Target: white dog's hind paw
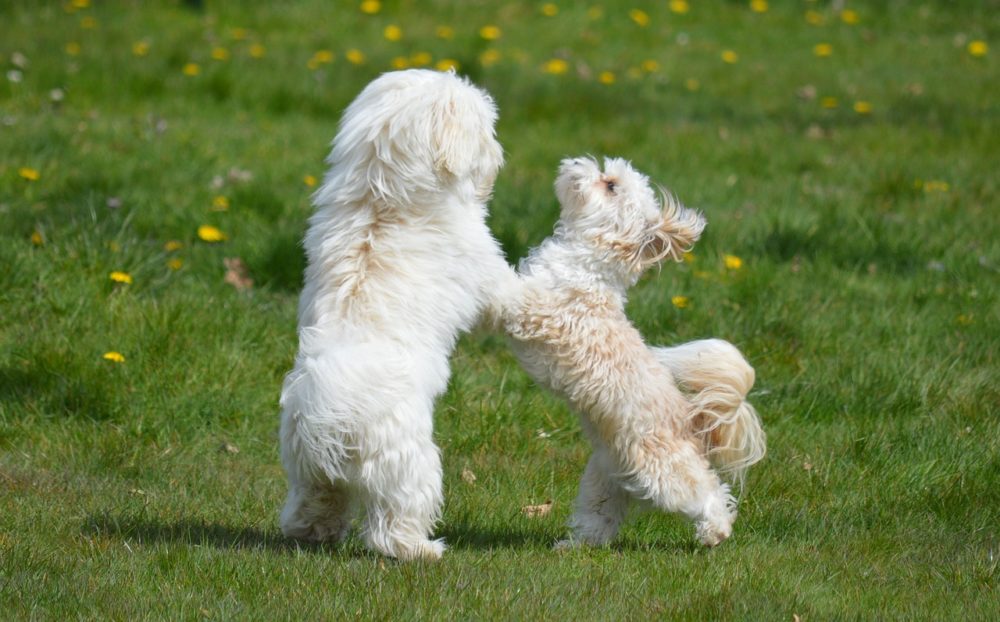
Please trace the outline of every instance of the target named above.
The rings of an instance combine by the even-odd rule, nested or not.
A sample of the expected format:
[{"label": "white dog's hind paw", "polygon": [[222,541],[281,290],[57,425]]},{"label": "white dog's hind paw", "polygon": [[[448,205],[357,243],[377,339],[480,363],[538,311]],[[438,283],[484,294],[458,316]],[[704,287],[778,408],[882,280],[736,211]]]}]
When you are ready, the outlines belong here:
[{"label": "white dog's hind paw", "polygon": [[579,548],[585,544],[585,543],[579,540],[570,538],[558,540],[552,547],[554,551],[565,551]]},{"label": "white dog's hind paw", "polygon": [[392,548],[396,549],[390,554],[402,561],[411,561],[420,560],[435,561],[441,559],[447,547],[442,539],[436,540],[426,540],[409,543],[398,543]]},{"label": "white dog's hind paw", "polygon": [[330,519],[309,523],[299,520],[283,521],[280,526],[283,533],[286,537],[298,540],[312,542],[322,542],[326,541],[337,542],[342,541],[350,530],[351,522],[347,520]]}]

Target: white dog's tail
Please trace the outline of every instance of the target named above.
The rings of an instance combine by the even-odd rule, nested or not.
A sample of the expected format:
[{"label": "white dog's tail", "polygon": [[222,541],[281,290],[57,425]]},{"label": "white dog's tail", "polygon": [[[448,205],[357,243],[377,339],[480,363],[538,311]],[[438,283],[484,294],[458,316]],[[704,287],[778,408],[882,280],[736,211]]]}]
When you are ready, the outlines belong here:
[{"label": "white dog's tail", "polygon": [[680,387],[686,392],[694,407],[692,422],[695,433],[703,441],[705,450],[714,467],[730,475],[742,488],[748,468],[763,458],[766,452],[766,438],[756,409],[745,399],[755,380],[754,370],[732,344],[717,338],[697,341],[670,348],[650,348],[657,359],[670,370]]}]

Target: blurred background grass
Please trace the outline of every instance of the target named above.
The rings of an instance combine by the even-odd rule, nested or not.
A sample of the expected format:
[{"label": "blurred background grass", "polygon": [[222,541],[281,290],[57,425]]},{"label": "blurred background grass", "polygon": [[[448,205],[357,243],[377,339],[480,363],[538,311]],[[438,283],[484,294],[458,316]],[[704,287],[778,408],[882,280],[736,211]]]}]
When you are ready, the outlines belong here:
[{"label": "blurred background grass", "polygon": [[[541,615],[588,618],[648,615],[676,618],[986,618],[997,609],[998,439],[998,124],[996,40],[1000,25],[999,2],[502,2],[211,2],[201,4],[17,0],[0,5],[0,550],[0,608],[15,618],[115,617],[523,617]],[[281,538],[275,522],[285,486],[276,451],[277,394],[295,351],[295,309],[303,264],[300,240],[341,110],[375,75],[402,66],[454,67],[494,94],[500,109],[498,132],[508,161],[497,183],[490,224],[513,262],[550,233],[558,208],[550,187],[559,158],[586,153],[624,156],[707,216],[710,224],[691,261],[647,276],[631,294],[629,313],[651,344],[718,336],[737,343],[759,371],[754,400],[769,432],[770,457],[752,472],[733,540],[710,554],[694,547],[688,525],[660,514],[638,516],[612,549],[557,555],[547,549],[562,532],[588,450],[572,414],[526,379],[498,336],[479,332],[462,340],[435,424],[445,458],[447,502],[441,529],[453,549],[440,565],[398,566],[366,555],[357,544],[301,549]],[[550,516],[526,518],[521,506],[554,500]]]}]

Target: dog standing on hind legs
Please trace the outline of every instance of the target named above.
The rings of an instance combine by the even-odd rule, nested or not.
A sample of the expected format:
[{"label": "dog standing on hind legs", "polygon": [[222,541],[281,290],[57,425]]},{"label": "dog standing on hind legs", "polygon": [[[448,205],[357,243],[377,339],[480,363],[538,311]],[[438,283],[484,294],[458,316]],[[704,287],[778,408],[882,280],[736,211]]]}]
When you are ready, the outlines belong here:
[{"label": "dog standing on hind legs", "polygon": [[682,514],[695,522],[698,539],[707,546],[715,546],[730,536],[735,514],[735,498],[713,469],[730,470],[740,481],[746,468],[764,456],[764,437],[756,412],[744,399],[753,381],[753,371],[734,347],[720,340],[706,340],[672,348],[649,348],[624,313],[625,293],[646,269],[669,257],[678,261],[699,237],[706,223],[702,216],[665,195],[662,205],[644,177],[622,159],[606,159],[603,171],[592,158],[564,159],[555,185],[562,211],[554,234],[533,250],[518,268],[523,282],[517,293],[506,300],[501,319],[521,364],[536,381],[564,398],[577,413],[594,449],[584,472],[571,521],[572,537],[559,546],[608,543],[617,533],[632,499],[644,500],[659,509]]},{"label": "dog standing on hind legs", "polygon": [[429,539],[442,506],[442,475],[439,451],[432,438],[433,401],[445,390],[449,374],[448,359],[460,331],[469,329],[516,278],[486,224],[486,205],[503,158],[494,131],[496,109],[490,96],[452,73],[412,70],[384,74],[369,84],[345,111],[328,162],[332,165],[314,199],[315,209],[304,242],[308,260],[299,309],[299,350],[282,388],[280,446],[290,488],[279,521],[286,536],[310,540],[339,540],[348,533],[356,510],[363,514],[362,537],[369,548],[397,559],[439,559],[445,547],[442,541]]}]

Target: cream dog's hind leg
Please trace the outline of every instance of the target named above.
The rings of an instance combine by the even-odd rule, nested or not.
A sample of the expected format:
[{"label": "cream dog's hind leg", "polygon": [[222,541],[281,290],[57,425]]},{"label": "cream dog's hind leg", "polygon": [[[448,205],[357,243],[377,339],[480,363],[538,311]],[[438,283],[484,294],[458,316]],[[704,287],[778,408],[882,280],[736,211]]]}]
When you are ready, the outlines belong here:
[{"label": "cream dog's hind leg", "polygon": [[567,548],[582,544],[603,546],[616,536],[628,510],[629,496],[614,476],[615,469],[613,461],[604,447],[598,447],[590,457],[581,481],[579,492],[575,502],[575,508],[569,522],[572,533],[571,538],[557,543],[556,548]]}]

